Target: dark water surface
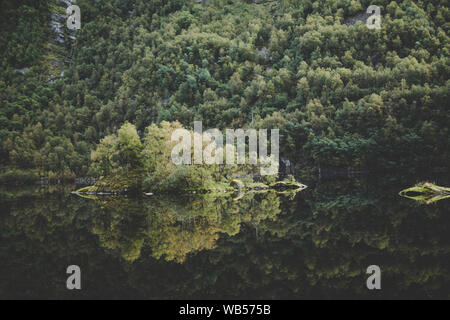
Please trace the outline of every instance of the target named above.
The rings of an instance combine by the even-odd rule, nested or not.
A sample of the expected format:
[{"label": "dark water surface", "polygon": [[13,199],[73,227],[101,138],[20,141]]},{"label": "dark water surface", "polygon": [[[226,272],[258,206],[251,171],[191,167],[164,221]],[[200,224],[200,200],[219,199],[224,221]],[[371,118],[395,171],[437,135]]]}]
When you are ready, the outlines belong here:
[{"label": "dark water surface", "polygon": [[[220,195],[163,198],[154,196],[140,199],[120,198],[85,199],[69,193],[77,187],[41,189],[37,188],[3,189],[0,193],[0,298],[41,298],[45,299],[102,298],[186,299],[195,298],[305,299],[316,298],[427,298],[450,299],[450,200],[444,200],[432,205],[424,205],[397,195],[400,190],[419,181],[358,177],[321,182],[297,194],[251,193],[242,196]],[[66,268],[70,265],[80,265],[82,277],[82,289],[77,291],[66,290]],[[371,265],[379,265],[382,273],[381,290],[371,291],[366,288],[366,268]],[[437,183],[449,183],[438,179]]]}]

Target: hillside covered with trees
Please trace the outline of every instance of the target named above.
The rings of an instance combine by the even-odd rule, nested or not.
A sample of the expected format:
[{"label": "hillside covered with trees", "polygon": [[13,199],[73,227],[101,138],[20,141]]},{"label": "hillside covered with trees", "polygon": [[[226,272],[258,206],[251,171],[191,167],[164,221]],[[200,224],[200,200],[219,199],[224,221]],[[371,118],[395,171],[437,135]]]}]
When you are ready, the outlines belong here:
[{"label": "hillside covered with trees", "polygon": [[[82,15],[82,27],[76,34],[76,40],[57,45],[49,25],[55,6],[61,6],[60,0],[3,0],[0,16],[0,152],[1,182],[31,181],[42,176],[65,178],[102,175],[94,154],[102,139],[116,133],[127,121],[134,127],[142,144],[151,125],[177,121],[187,128],[192,128],[194,120],[202,120],[205,128],[280,128],[280,157],[290,160],[298,169],[325,167],[378,171],[447,170],[450,157],[449,111],[449,29],[450,13],[447,1],[331,0],[240,1],[234,0],[212,0],[205,7],[192,0],[110,0],[106,1],[78,0]],[[362,22],[354,23],[354,17],[363,14],[372,3],[381,7],[381,30],[371,30]],[[55,78],[49,66],[57,59],[67,60],[62,75]]]}]

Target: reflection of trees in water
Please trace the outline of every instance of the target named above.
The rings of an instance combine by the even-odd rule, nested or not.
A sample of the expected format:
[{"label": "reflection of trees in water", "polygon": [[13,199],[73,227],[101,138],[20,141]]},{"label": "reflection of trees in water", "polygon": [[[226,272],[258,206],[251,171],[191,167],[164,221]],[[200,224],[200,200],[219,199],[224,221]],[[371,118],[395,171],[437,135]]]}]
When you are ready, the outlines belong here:
[{"label": "reflection of trees in water", "polygon": [[215,248],[221,233],[230,236],[238,234],[243,223],[256,226],[266,219],[275,220],[279,211],[279,199],[273,191],[263,194],[248,193],[238,201],[233,201],[229,195],[222,195],[210,194],[180,199],[176,201],[160,198],[144,201],[140,200],[119,198],[101,201],[102,205],[101,213],[94,218],[93,232],[98,235],[103,246],[107,248],[119,250],[123,258],[129,261],[135,261],[140,255],[143,246],[150,247],[153,258],[163,258],[168,261],[184,262],[188,253],[194,253]]},{"label": "reflection of trees in water", "polygon": [[[361,183],[350,184],[335,181],[303,192],[293,202],[272,193],[264,195],[250,194],[237,201],[225,196],[205,196],[170,202],[164,199],[136,200],[125,199],[99,202],[55,194],[24,201],[9,201],[4,204],[0,221],[2,269],[0,297],[12,292],[25,292],[28,285],[35,289],[30,295],[68,296],[61,284],[65,281],[64,268],[75,261],[81,261],[87,283],[82,294],[91,297],[196,298],[265,298],[384,297],[426,297],[449,298],[449,272],[450,239],[448,232],[450,220],[445,200],[430,206],[423,206],[397,196],[398,186],[386,191],[377,186],[363,188]],[[382,291],[377,293],[365,289],[366,267],[377,263],[382,269]]]},{"label": "reflection of trees in water", "polygon": [[93,257],[92,263],[104,268],[105,257],[98,254],[96,247],[88,244],[95,244],[95,237],[85,231],[96,205],[61,193],[61,188],[52,188],[43,191],[36,188],[15,190],[7,195],[2,193],[0,204],[2,208],[0,218],[0,270],[0,297],[37,298],[53,298],[58,299],[68,295],[65,285],[66,276],[65,271],[68,266],[75,263],[87,266],[92,262],[87,257]]},{"label": "reflection of trees in water", "polygon": [[[450,281],[449,272],[450,240],[448,233],[449,217],[445,206],[422,207],[403,200],[394,193],[392,197],[369,188],[368,192],[361,192],[359,186],[349,189],[343,186],[330,192],[323,190],[311,191],[298,198],[296,206],[280,201],[281,212],[276,220],[263,221],[259,228],[259,238],[255,239],[252,228],[244,228],[236,236],[219,240],[216,249],[191,258],[187,263],[182,274],[168,284],[166,294],[172,297],[184,297],[174,294],[171,285],[177,287],[182,283],[184,296],[193,297],[299,298],[318,297],[448,297]],[[367,290],[365,283],[367,278],[366,269],[370,264],[379,264],[382,270],[382,292],[376,293]],[[135,273],[140,274],[145,263],[132,266]],[[208,265],[208,272],[204,272],[204,265]]]},{"label": "reflection of trees in water", "polygon": [[400,295],[403,291],[413,294],[416,289],[418,296],[439,292],[448,296],[450,281],[449,271],[450,251],[450,239],[448,235],[450,219],[446,206],[424,207],[401,199],[393,192],[385,192],[381,193],[374,188],[370,188],[364,192],[358,184],[352,188],[341,187],[338,182],[334,182],[333,192],[326,192],[318,188],[305,199],[305,204],[311,211],[292,224],[294,226],[289,235],[292,239],[304,239],[306,246],[304,251],[307,282],[312,286],[323,288],[325,292],[345,292],[345,288],[352,288],[361,295],[371,296],[365,286],[366,267],[372,264],[380,265],[383,273],[384,294]]}]

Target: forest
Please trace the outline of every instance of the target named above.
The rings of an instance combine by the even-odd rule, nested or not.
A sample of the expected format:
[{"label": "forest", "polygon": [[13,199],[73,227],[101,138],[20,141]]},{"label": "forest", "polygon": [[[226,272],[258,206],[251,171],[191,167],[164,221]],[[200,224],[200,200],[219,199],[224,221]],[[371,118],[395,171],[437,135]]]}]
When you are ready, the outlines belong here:
[{"label": "forest", "polygon": [[[0,299],[256,299],[450,299],[449,175],[450,13],[448,0],[7,0],[1,1],[0,17]],[[261,175],[261,164],[175,164],[173,132],[182,129],[195,139],[195,125],[199,120],[204,129],[215,128],[225,135],[228,130],[279,132],[279,175]],[[66,8],[73,3],[80,7],[81,17],[79,30],[68,29]],[[68,288],[68,265],[82,269],[82,291]],[[380,266],[383,290],[372,290],[368,285],[368,266]],[[380,7],[380,28],[369,28],[366,23],[371,5]],[[273,155],[271,138],[266,145]]]},{"label": "forest", "polygon": [[[446,172],[450,158],[449,111],[449,43],[450,13],[447,1],[288,0],[266,1],[210,0],[208,5],[201,5],[193,0],[110,0],[106,1],[78,0],[83,23],[71,41],[67,29],[65,41],[57,41],[49,23],[57,11],[65,8],[65,3],[58,0],[3,0],[0,16],[0,183],[26,183],[41,179],[72,179],[76,177],[99,177],[132,167],[157,172],[152,177],[164,174],[157,166],[157,145],[148,145],[149,137],[166,125],[178,125],[192,130],[194,120],[201,120],[206,128],[280,128],[280,157],[291,161],[297,174],[316,172],[320,168],[337,168],[375,172],[412,172],[423,171]],[[115,161],[107,163],[101,149],[119,135],[124,138],[121,144],[142,147],[139,160],[119,147]],[[359,18],[372,3],[381,8],[381,30],[369,29]],[[188,169],[201,176],[202,167]],[[132,134],[120,134],[124,129],[131,130]]]}]

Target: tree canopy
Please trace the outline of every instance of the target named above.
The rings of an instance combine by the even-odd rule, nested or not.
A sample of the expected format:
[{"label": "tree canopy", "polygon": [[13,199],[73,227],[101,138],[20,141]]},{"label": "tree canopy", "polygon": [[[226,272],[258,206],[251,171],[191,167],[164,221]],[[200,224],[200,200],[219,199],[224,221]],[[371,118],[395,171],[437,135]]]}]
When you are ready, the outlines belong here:
[{"label": "tree canopy", "polygon": [[[82,28],[76,34],[76,42],[55,43],[47,23],[60,1],[37,1],[20,0],[6,3],[1,13],[0,44],[2,55],[0,75],[0,163],[5,170],[39,173],[55,177],[68,177],[101,174],[92,170],[90,153],[100,144],[108,145],[104,138],[115,133],[125,122],[135,125],[137,133],[117,159],[109,159],[129,169],[139,165],[137,136],[143,138],[147,127],[167,121],[180,123],[189,129],[197,119],[210,128],[262,127],[271,124],[281,127],[281,157],[289,159],[297,167],[335,167],[370,170],[403,170],[412,172],[424,168],[447,168],[450,148],[448,101],[449,49],[448,21],[449,9],[443,1],[378,1],[382,14],[381,30],[372,30],[354,19],[373,2],[364,0],[262,2],[217,0],[204,7],[191,0],[145,1],[106,1],[78,0],[83,16]],[[50,65],[65,62],[63,75],[54,76]],[[128,140],[130,133],[126,130],[117,138]]]}]

